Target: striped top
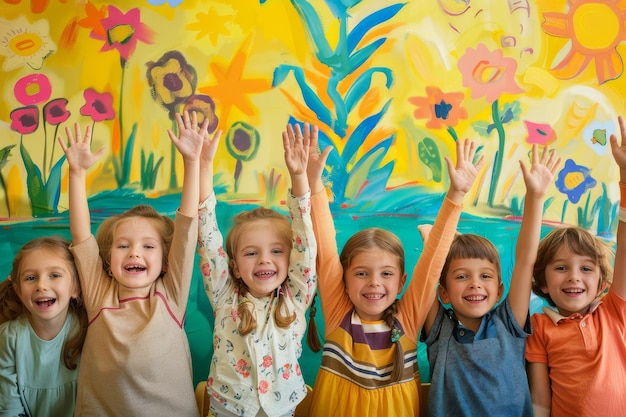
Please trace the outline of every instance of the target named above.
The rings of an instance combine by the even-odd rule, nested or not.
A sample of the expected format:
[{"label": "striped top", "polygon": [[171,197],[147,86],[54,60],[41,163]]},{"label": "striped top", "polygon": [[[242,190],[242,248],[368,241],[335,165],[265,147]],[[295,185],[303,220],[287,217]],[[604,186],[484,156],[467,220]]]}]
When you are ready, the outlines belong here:
[{"label": "striped top", "polygon": [[462,206],[456,205],[448,199],[444,200],[423,251],[413,271],[412,279],[397,306],[396,326],[401,332],[400,342],[405,353],[404,370],[400,382],[390,382],[395,356],[396,343],[391,343],[390,328],[382,321],[364,322],[353,312],[354,307],[344,288],[343,271],[337,246],[333,219],[325,191],[312,195],[312,217],[318,248],[317,268],[318,276],[318,285],[324,318],[325,342],[321,367],[315,382],[310,413],[312,417],[333,415],[350,416],[373,415],[414,416],[419,414],[419,374],[416,357],[418,334],[435,299],[437,283],[456,229]]}]

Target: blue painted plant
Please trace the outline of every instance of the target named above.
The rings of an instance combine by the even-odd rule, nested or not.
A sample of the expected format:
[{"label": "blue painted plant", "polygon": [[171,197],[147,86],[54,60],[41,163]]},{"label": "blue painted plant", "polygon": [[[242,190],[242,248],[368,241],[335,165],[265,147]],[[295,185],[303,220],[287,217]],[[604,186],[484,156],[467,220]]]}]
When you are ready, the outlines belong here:
[{"label": "blue painted plant", "polygon": [[[414,201],[414,194],[407,199],[405,189],[398,193],[386,192],[384,202],[365,201],[369,195],[380,195],[387,191],[386,186],[394,167],[394,161],[385,163],[384,159],[395,138],[395,134],[385,135],[378,131],[378,125],[391,104],[391,97],[377,109],[370,109],[369,115],[355,126],[349,126],[349,116],[364,102],[371,90],[372,77],[376,74],[384,75],[386,88],[392,85],[393,75],[389,67],[371,66],[371,59],[388,38],[376,35],[369,43],[363,43],[365,39],[375,27],[381,34],[385,28],[376,28],[391,19],[404,7],[405,3],[392,4],[375,11],[358,22],[348,31],[349,10],[361,0],[349,1],[326,0],[327,5],[339,22],[338,42],[333,50],[326,38],[326,32],[315,8],[305,0],[291,0],[301,18],[314,48],[317,60],[328,69],[327,74],[314,80],[306,77],[305,69],[291,65],[281,65],[274,70],[273,86],[279,86],[291,73],[297,82],[305,104],[318,120],[329,128],[321,127],[319,142],[322,149],[332,144],[333,148],[327,162],[328,179],[337,204],[370,209],[377,204],[397,208],[409,205],[409,200]],[[362,149],[365,143],[375,143],[368,149]],[[299,122],[294,117],[290,122]],[[326,83],[320,85],[320,78]],[[292,97],[293,102],[299,101]]]}]

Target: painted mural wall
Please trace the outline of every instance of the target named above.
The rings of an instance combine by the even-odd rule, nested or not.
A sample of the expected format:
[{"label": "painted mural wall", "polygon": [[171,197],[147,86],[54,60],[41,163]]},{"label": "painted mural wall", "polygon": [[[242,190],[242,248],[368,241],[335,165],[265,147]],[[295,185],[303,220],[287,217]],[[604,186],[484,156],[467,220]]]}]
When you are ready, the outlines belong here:
[{"label": "painted mural wall", "polygon": [[[360,227],[375,225],[390,229],[405,239],[409,271],[422,248],[414,226],[433,220],[448,183],[443,157],[452,155],[456,139],[477,139],[488,162],[467,200],[459,230],[485,234],[501,249],[506,278],[522,211],[524,188],[517,161],[526,158],[533,143],[555,148],[564,161],[545,209],[546,228],[559,223],[578,224],[611,241],[617,226],[618,174],[608,147],[608,137],[617,131],[617,116],[626,113],[622,55],[626,52],[626,0],[428,0],[399,2],[383,0],[159,0],[134,1],[0,0],[0,266],[7,276],[12,256],[24,242],[41,234],[70,234],[67,225],[67,165],[55,138],[75,123],[94,128],[94,148],[107,147],[107,153],[87,179],[95,230],[102,218],[146,201],[166,213],[175,212],[182,178],[182,164],[165,131],[176,128],[174,113],[192,109],[210,120],[210,129],[225,132],[216,163],[216,190],[224,232],[233,213],[258,204],[284,210],[288,176],[283,163],[281,133],[287,123],[311,123],[319,125],[322,146],[334,146],[325,172],[340,243]],[[190,301],[187,327],[198,381],[207,376],[212,317],[198,277]],[[312,365],[306,376],[311,383],[317,370]]]}]

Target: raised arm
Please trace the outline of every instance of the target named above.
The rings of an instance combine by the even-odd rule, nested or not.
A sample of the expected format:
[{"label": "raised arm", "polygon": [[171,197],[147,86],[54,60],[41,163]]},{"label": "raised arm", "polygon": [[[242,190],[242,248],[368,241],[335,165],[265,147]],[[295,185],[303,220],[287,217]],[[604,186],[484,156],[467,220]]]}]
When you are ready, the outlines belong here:
[{"label": "raised arm", "polygon": [[104,147],[100,149],[94,154],[91,150],[92,133],[91,126],[87,126],[83,139],[81,136],[80,124],[75,123],[75,135],[70,128],[66,126],[67,144],[61,137],[57,138],[60,145],[66,156],[69,167],[69,208],[70,228],[73,244],[76,245],[81,243],[88,239],[92,234],[86,187],[86,178],[88,169],[96,162],[105,151]]},{"label": "raised arm", "polygon": [[555,153],[545,147],[540,158],[538,154],[538,148],[536,144],[532,146],[531,165],[529,169],[524,162],[520,161],[520,168],[523,175],[526,191],[523,215],[516,247],[515,262],[511,278],[508,298],[513,313],[519,325],[523,327],[527,319],[531,292],[533,266],[536,260],[540,238],[543,206],[548,188],[553,182],[556,171],[560,165],[561,159],[556,157]]},{"label": "raised arm", "polygon": [[621,140],[619,146],[616,135],[611,135],[610,142],[613,156],[620,169],[620,196],[619,219],[617,230],[616,243],[616,247],[613,282],[610,288],[621,298],[626,300],[626,123],[621,115],[618,119],[621,136]]},{"label": "raised arm", "polygon": [[184,170],[184,174],[181,198],[181,203],[179,209],[180,213],[188,217],[196,217],[198,212],[199,192],[200,158],[203,142],[209,135],[207,131],[209,120],[205,119],[201,126],[198,126],[196,111],[190,114],[186,111],[181,115],[176,113],[176,118],[178,125],[178,138],[169,128],[167,132],[171,140],[183,158]]},{"label": "raised arm", "polygon": [[[423,295],[423,304],[429,306],[424,323],[415,323],[419,328],[423,324],[424,332],[428,334],[436,317],[439,306],[435,289],[451,243],[454,235],[453,231],[448,237],[448,230],[451,226],[455,231],[460,212],[457,213],[453,225],[447,224],[448,218],[441,218],[443,206],[424,244],[424,250],[414,270],[411,284],[418,278],[417,274],[430,274],[422,279],[424,286],[420,288],[410,285],[404,297],[400,300],[404,300],[409,291],[420,291]],[[477,146],[475,142],[467,140],[456,141],[456,166],[448,156],[445,159],[450,179],[450,186],[443,204],[452,203],[457,206],[461,205],[465,194],[471,189],[478,174],[484,163],[484,156],[481,155],[478,161],[474,163]],[[422,268],[423,262],[430,262],[429,268]],[[422,303],[413,302],[414,308],[418,309]]]}]

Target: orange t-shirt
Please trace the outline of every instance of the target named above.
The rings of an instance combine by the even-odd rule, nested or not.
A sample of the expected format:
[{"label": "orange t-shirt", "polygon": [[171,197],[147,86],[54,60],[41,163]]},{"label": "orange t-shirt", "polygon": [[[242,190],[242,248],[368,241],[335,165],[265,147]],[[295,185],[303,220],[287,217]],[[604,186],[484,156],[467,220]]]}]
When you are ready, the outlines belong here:
[{"label": "orange t-shirt", "polygon": [[552,417],[599,416],[623,416],[626,410],[626,301],[610,290],[608,294],[602,298],[600,303],[584,315],[574,314],[568,317],[564,317],[553,311],[543,314],[533,314],[532,319],[532,335],[527,338],[525,357],[528,362],[544,363],[548,366],[552,392],[551,412]]}]

